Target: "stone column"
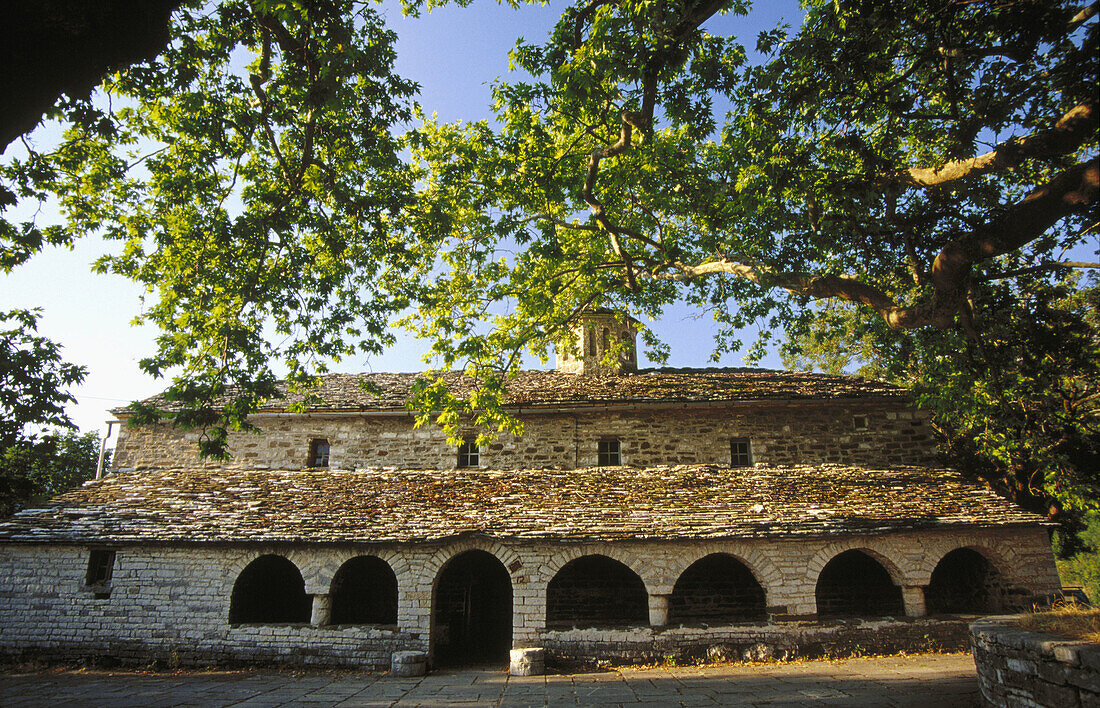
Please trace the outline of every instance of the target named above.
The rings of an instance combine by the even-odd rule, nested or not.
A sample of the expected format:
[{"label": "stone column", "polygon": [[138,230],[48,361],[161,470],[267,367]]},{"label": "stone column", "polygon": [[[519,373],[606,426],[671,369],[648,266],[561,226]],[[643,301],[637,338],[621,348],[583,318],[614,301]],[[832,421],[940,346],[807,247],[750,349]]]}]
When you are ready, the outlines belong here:
[{"label": "stone column", "polygon": [[649,616],[650,626],[655,627],[665,627],[668,623],[669,601],[669,595],[649,594]]},{"label": "stone column", "polygon": [[912,617],[924,617],[927,613],[923,586],[904,586],[902,589],[904,607],[906,615]]},{"label": "stone column", "polygon": [[314,626],[324,626],[330,624],[331,614],[331,602],[329,594],[314,594],[312,597],[312,610],[310,623]]}]

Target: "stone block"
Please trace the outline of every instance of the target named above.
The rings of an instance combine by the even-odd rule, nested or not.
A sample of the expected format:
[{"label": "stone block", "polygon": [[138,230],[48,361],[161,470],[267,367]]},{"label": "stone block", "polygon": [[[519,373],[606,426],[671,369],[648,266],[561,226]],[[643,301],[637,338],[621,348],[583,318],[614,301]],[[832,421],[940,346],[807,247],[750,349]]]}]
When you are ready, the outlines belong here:
[{"label": "stone block", "polygon": [[541,647],[531,647],[510,650],[509,674],[513,676],[533,676],[545,674],[545,649]]},{"label": "stone block", "polygon": [[411,677],[422,676],[426,674],[427,658],[427,653],[418,651],[398,651],[391,654],[391,662],[390,675],[394,677]]},{"label": "stone block", "polygon": [[1067,682],[1073,686],[1078,687],[1096,693],[1100,693],[1100,674],[1085,668],[1079,668],[1070,672],[1067,677]]}]

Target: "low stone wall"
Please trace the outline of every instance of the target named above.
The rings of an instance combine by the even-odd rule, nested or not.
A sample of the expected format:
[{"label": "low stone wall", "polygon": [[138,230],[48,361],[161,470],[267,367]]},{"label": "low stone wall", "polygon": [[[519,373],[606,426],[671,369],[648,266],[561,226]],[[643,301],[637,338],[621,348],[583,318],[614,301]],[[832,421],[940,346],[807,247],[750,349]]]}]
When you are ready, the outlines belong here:
[{"label": "low stone wall", "polygon": [[970,626],[970,639],[983,697],[988,705],[1001,707],[1032,706],[1071,708],[1100,705],[1100,645],[1065,639],[1054,635],[1024,631],[1012,623],[1012,616],[978,620]]},{"label": "low stone wall", "polygon": [[906,651],[964,651],[968,645],[968,621],[962,619],[900,618],[885,620],[854,620],[782,622],[715,627],[639,628],[612,630],[591,629],[543,632],[540,639],[548,654],[548,660],[626,664],[672,662],[681,663],[704,661],[779,661],[827,656],[846,656],[896,653]]}]

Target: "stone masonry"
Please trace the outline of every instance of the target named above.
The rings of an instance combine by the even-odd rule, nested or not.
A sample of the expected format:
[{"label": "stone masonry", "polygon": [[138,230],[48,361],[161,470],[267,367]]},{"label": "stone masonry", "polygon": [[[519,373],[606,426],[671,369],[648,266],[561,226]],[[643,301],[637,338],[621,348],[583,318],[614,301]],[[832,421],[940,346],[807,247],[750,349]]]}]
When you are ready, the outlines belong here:
[{"label": "stone masonry", "polygon": [[[673,464],[730,464],[730,438],[751,439],[753,462],[772,464],[804,464],[833,463],[870,465],[933,464],[936,458],[926,415],[898,401],[844,401],[805,401],[794,404],[728,404],[720,408],[682,405],[628,410],[604,409],[524,414],[525,434],[520,438],[503,435],[481,453],[481,467],[493,469],[542,468],[569,469],[596,465],[597,442],[603,439],[620,439],[624,464],[639,467]],[[317,414],[305,415],[259,414],[253,419],[262,432],[231,434],[230,450],[236,463],[263,469],[292,469],[306,465],[311,439],[326,439],[330,445],[330,466],[343,469],[378,467],[447,469],[456,466],[457,457],[442,431],[435,427],[414,428],[407,413]],[[123,429],[113,463],[121,470],[168,465],[200,465],[195,446],[199,432],[184,432],[164,423],[151,428]],[[866,428],[856,429],[856,417],[866,418]]]},{"label": "stone masonry", "polygon": [[1021,706],[1047,706],[1063,708],[1082,708],[1100,705],[1100,647],[1093,643],[1071,640],[1048,634],[1025,631],[1012,624],[1012,617],[978,620],[970,627],[970,638],[982,694],[987,705],[1002,708]]},{"label": "stone masonry", "polygon": [[[443,566],[461,552],[477,549],[491,553],[508,571],[513,593],[512,620],[513,647],[548,646],[561,655],[582,653],[625,660],[651,659],[671,651],[705,656],[711,647],[748,642],[768,634],[764,626],[667,627],[668,598],[680,574],[693,562],[712,553],[730,553],[745,564],[764,588],[770,619],[781,624],[815,613],[814,590],[818,575],[829,560],[847,549],[861,549],[880,561],[904,592],[906,615],[924,615],[923,591],[938,560],[957,547],[973,547],[990,559],[1010,585],[1038,595],[1058,587],[1044,529],[1020,528],[1012,530],[950,530],[857,536],[679,542],[560,543],[505,541],[474,535],[439,543],[320,546],[307,544],[255,545],[117,545],[114,572],[108,586],[85,586],[89,545],[11,543],[0,546],[0,568],[5,572],[0,596],[1,650],[6,654],[63,657],[111,656],[134,661],[159,658],[191,664],[236,660],[302,664],[385,667],[393,650],[432,650],[433,589]],[[641,577],[649,597],[649,626],[620,629],[579,629],[550,631],[545,628],[547,584],[567,562],[594,553],[623,562]],[[248,563],[266,553],[285,556],[299,568],[314,603],[313,624],[230,625],[227,621],[233,584]],[[398,620],[396,626],[329,626],[327,600],[334,576],[343,563],[357,555],[374,555],[389,563],[398,578]]]}]

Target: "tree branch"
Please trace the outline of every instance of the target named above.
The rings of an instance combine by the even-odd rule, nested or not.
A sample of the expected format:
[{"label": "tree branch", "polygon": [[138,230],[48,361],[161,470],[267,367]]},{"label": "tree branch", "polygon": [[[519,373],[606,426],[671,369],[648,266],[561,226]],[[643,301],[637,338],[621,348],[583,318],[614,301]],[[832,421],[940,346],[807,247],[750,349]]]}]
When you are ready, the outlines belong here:
[{"label": "tree branch", "polygon": [[931,271],[932,296],[920,304],[903,307],[881,289],[847,275],[817,274],[802,272],[779,272],[763,266],[737,262],[725,258],[692,266],[678,261],[662,264],[646,273],[646,277],[656,280],[688,281],[713,274],[729,274],[757,283],[767,288],[780,287],[792,293],[817,299],[837,298],[873,307],[894,329],[911,329],[924,326],[949,327],[966,305],[966,294],[970,271],[974,264],[1011,252],[1042,235],[1060,219],[1095,203],[1100,192],[1100,159],[1094,158],[1062,172],[978,230],[947,245],[935,258]]},{"label": "tree branch", "polygon": [[980,281],[988,281],[999,280],[1037,272],[1067,269],[1100,269],[1100,263],[1090,262],[1054,262],[1044,263],[1033,266],[998,273],[985,275],[979,278]]},{"label": "tree branch", "polygon": [[969,177],[1017,166],[1025,160],[1034,157],[1049,157],[1071,153],[1087,140],[1094,136],[1098,125],[1096,101],[1092,100],[1081,104],[1068,111],[1052,128],[1023,137],[1014,138],[998,145],[996,149],[976,157],[949,162],[939,167],[903,169],[885,176],[879,182],[879,187],[900,186],[905,187],[930,188]]}]

